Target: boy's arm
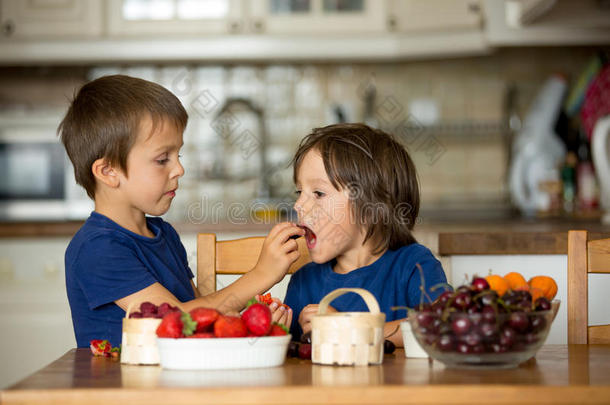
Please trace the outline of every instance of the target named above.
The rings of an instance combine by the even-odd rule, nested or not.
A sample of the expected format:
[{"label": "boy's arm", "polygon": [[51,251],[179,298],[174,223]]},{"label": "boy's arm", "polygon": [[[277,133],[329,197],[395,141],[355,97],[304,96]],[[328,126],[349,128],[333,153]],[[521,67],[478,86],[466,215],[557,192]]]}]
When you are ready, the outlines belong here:
[{"label": "boy's arm", "polygon": [[[240,311],[252,297],[267,290],[282,279],[291,264],[299,258],[298,246],[295,240],[289,238],[293,235],[302,235],[305,231],[289,223],[282,223],[275,226],[265,240],[261,254],[255,267],[227,287],[206,296],[201,296],[192,282],[196,298],[181,305],[184,310],[188,311],[201,306],[217,308],[222,313]],[[148,301],[158,304],[167,301],[178,301],[168,290],[159,283],[153,284],[135,293],[115,301],[117,305],[126,310],[130,303]]]},{"label": "boy's arm", "polygon": [[383,334],[386,339],[392,341],[396,347],[403,347],[404,344],[400,327],[400,323],[407,320],[407,318],[403,318],[405,319],[400,319],[392,321],[386,322],[384,326]]},{"label": "boy's arm", "polygon": [[197,298],[201,297],[201,293],[200,293],[192,279],[191,281],[191,285],[193,289],[194,293],[196,299]]}]

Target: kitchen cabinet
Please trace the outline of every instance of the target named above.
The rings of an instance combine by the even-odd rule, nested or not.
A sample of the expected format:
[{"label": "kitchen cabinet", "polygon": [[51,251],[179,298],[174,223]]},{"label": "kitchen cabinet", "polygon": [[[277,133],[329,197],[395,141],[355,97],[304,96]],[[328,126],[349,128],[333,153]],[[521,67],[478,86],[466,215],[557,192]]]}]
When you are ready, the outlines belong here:
[{"label": "kitchen cabinet", "polygon": [[243,12],[244,4],[243,0],[210,0],[204,1],[182,0],[163,0],[152,2],[145,0],[109,0],[107,4],[108,9],[107,16],[108,33],[110,37],[137,36],[149,38],[162,36],[181,35],[227,34],[242,32],[244,16]]},{"label": "kitchen cabinet", "polygon": [[351,0],[347,1],[327,0],[293,0],[289,1],[269,0],[253,0],[249,2],[250,8],[250,25],[253,32],[269,34],[311,34],[315,35],[333,33],[382,33],[386,31],[387,9],[387,0]]},{"label": "kitchen cabinet", "polygon": [[0,243],[0,325],[2,325],[2,336],[0,348],[0,358],[5,365],[10,363],[10,367],[0,367],[0,387],[17,381],[48,363],[76,345],[73,330],[70,310],[67,298],[64,273],[64,253],[70,239],[69,237],[46,237],[44,238],[1,238]]},{"label": "kitchen cabinet", "polygon": [[[485,14],[485,35],[491,46],[528,46],[551,45],[583,45],[608,44],[610,40],[610,9],[606,2],[594,0],[573,1],[569,0],[559,0],[552,2],[537,0],[527,2],[516,0],[486,0],[483,7]],[[535,14],[528,6],[539,6]]]},{"label": "kitchen cabinet", "polygon": [[16,39],[85,38],[92,38],[101,35],[103,30],[103,2],[96,0],[41,0],[33,1],[11,0],[2,0],[0,4],[1,30],[4,38]]},{"label": "kitchen cabinet", "polygon": [[450,1],[440,0],[429,0],[425,1],[417,0],[391,0],[390,5],[389,24],[391,29],[400,32],[406,32],[415,33],[425,31],[445,31],[478,30],[482,30],[483,19],[482,0],[454,0]]}]

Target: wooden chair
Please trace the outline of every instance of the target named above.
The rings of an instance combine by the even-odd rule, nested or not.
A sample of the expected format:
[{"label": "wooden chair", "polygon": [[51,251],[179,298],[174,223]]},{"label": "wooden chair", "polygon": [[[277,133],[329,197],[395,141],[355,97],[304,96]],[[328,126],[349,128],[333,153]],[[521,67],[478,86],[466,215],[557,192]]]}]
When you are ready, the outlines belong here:
[{"label": "wooden chair", "polygon": [[[252,269],[257,262],[265,237],[254,237],[216,242],[216,234],[207,234],[199,233],[197,240],[197,287],[200,292],[205,295],[216,291],[216,274],[243,274]],[[293,273],[305,264],[311,261],[304,237],[300,237],[297,241],[301,255],[297,261],[291,265],[288,272]]]},{"label": "wooden chair", "polygon": [[588,326],[588,273],[610,273],[610,239],[588,240],[587,231],[568,231],[568,344],[610,344],[610,325]]}]

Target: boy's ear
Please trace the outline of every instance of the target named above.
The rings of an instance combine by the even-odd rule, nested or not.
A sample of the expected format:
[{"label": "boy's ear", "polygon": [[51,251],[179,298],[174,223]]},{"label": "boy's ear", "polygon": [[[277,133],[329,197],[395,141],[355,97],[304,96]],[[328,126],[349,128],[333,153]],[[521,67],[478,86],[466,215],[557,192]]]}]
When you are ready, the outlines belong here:
[{"label": "boy's ear", "polygon": [[118,187],[120,181],[118,172],[105,158],[101,158],[93,162],[91,169],[93,174],[97,181],[99,181],[108,186],[112,188]]}]

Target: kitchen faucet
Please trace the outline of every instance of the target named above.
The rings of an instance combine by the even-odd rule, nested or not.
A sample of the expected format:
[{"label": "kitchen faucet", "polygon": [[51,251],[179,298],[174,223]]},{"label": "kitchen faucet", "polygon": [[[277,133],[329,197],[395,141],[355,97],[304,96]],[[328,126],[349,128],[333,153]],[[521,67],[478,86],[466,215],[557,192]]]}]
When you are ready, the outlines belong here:
[{"label": "kitchen faucet", "polygon": [[231,110],[235,106],[243,107],[256,115],[259,125],[259,133],[257,149],[260,161],[258,195],[258,199],[263,200],[267,200],[271,197],[271,193],[269,179],[269,174],[267,171],[267,160],[266,156],[267,138],[265,127],[263,109],[255,105],[252,100],[241,97],[228,97],[216,116],[217,118]]}]

